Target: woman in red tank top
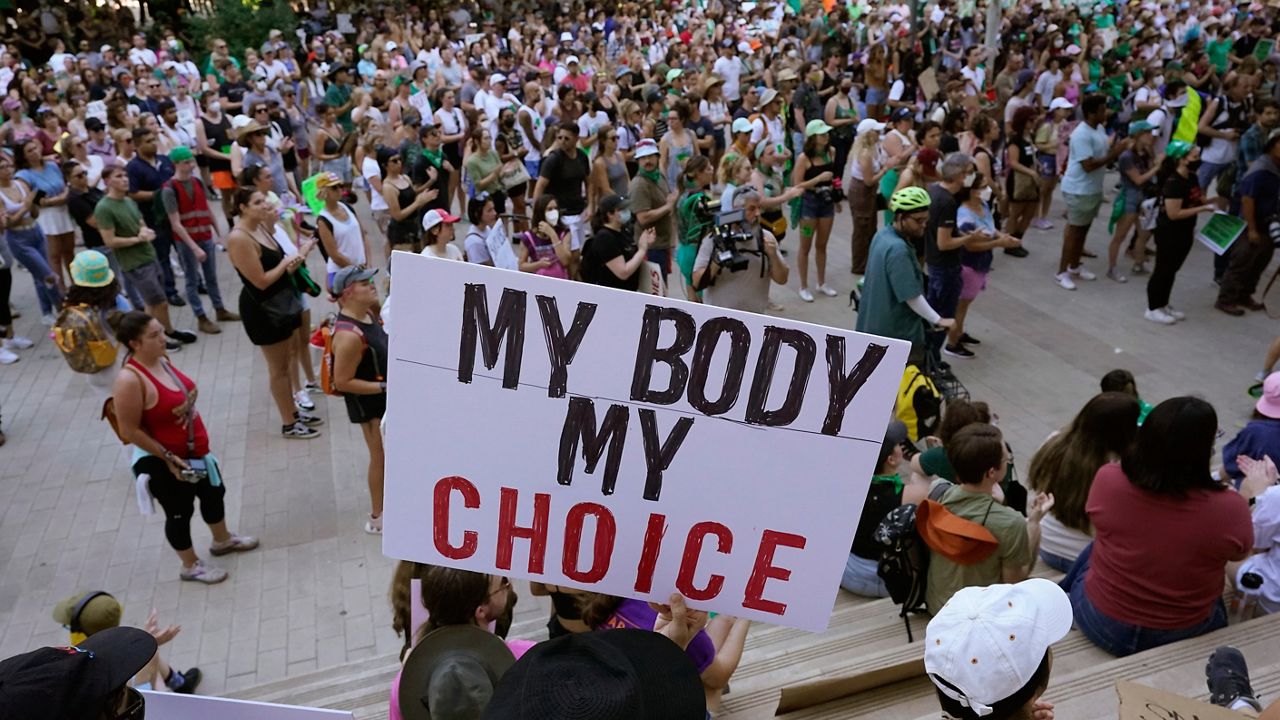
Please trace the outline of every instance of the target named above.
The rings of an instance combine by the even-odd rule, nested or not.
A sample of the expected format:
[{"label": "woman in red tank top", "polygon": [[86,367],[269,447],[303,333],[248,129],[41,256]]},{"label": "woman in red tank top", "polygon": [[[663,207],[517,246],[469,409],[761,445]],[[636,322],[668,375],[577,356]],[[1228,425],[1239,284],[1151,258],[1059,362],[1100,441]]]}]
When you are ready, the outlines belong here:
[{"label": "woman in red tank top", "polygon": [[[141,451],[132,468],[136,477],[149,476],[148,489],[165,511],[165,536],[182,561],[180,579],[211,584],[226,580],[226,570],[204,564],[192,547],[190,524],[198,497],[203,520],[209,525],[214,539],[209,551],[214,555],[252,550],[259,544],[256,538],[237,535],[227,530],[223,498],[226,491],[213,456],[209,452],[208,434],[201,418],[194,408],[197,395],[196,383],[176,369],[166,357],[164,329],[158,321],[141,312],[129,312],[117,318],[115,328],[117,339],[129,352],[113,386],[113,400],[120,434]],[[206,472],[197,472],[202,462]]]}]

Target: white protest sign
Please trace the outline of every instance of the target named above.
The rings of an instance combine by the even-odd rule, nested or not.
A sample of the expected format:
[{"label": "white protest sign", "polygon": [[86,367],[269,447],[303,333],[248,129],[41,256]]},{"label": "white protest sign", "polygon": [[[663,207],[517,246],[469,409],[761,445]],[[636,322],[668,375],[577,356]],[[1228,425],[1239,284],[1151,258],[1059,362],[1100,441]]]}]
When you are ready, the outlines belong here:
[{"label": "white protest sign", "polygon": [[696,608],[816,631],[825,630],[908,354],[908,343],[793,321],[471,264],[396,252],[395,304],[399,310],[391,340],[383,550],[390,557],[518,577],[628,597],[665,601],[672,591],[682,592]]},{"label": "white protest sign", "polygon": [[346,711],[275,704],[226,698],[151,691],[140,691],[145,698],[146,716],[166,720],[224,720],[229,717],[238,720],[353,720],[353,712]]},{"label": "white protest sign", "polygon": [[434,123],[432,115],[428,93],[424,91],[417,91],[409,96],[409,101],[411,106],[416,109],[423,124],[428,125]]}]

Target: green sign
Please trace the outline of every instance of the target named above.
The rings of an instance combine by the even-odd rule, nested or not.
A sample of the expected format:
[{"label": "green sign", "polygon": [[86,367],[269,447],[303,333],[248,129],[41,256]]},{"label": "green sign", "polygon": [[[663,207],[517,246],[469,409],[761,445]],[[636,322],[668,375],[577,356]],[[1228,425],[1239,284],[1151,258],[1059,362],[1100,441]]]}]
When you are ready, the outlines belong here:
[{"label": "green sign", "polygon": [[1273,53],[1275,48],[1275,40],[1271,39],[1260,39],[1255,47],[1253,57],[1261,63],[1267,62]]},{"label": "green sign", "polygon": [[1245,230],[1247,226],[1246,221],[1241,218],[1221,212],[1216,212],[1197,234],[1197,239],[1208,247],[1217,255],[1223,255]]}]

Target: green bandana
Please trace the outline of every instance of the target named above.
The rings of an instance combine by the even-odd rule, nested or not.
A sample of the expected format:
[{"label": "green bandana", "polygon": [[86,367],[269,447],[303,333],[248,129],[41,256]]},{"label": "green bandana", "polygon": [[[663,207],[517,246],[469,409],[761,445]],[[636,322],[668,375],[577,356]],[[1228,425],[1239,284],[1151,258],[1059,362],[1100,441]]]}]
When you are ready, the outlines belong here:
[{"label": "green bandana", "polygon": [[443,156],[442,150],[438,149],[434,151],[424,148],[423,149],[420,154],[433,166],[438,169],[441,168]]},{"label": "green bandana", "polygon": [[873,475],[872,482],[875,483],[892,483],[897,494],[903,493],[904,483],[898,474],[892,475]]},{"label": "green bandana", "polygon": [[651,171],[640,169],[638,172],[639,175],[648,179],[656,184],[659,184],[662,176],[660,170],[655,169]]}]

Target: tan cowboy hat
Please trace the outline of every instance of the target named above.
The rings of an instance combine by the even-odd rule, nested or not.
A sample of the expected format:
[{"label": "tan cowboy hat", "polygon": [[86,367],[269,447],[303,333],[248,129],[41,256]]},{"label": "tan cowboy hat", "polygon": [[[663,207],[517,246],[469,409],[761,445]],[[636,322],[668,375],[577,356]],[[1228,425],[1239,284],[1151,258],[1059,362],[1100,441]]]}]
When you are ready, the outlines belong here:
[{"label": "tan cowboy hat", "polygon": [[721,85],[724,83],[724,79],[717,75],[713,74],[705,80],[702,85],[702,94],[705,95],[712,86]]},{"label": "tan cowboy hat", "polygon": [[270,128],[260,123],[255,120],[251,120],[250,122],[239,129],[236,134],[236,140],[243,148],[248,146],[248,138],[254,134],[261,131],[268,131]]}]

